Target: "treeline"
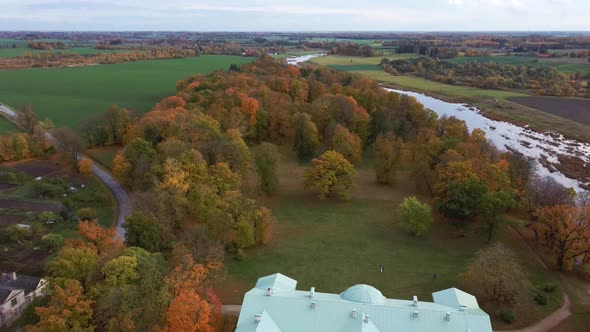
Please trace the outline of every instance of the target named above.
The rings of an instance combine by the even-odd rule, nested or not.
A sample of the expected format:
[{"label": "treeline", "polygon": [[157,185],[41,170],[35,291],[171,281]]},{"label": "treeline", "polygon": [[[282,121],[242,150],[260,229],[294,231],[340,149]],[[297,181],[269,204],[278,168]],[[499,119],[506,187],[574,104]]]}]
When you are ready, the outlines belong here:
[{"label": "treeline", "polygon": [[335,47],[331,48],[331,53],[334,54],[344,55],[351,56],[357,56],[370,57],[374,56],[373,48],[368,45],[362,45],[351,43],[338,43]]},{"label": "treeline", "polygon": [[89,55],[83,55],[74,53],[58,51],[52,52],[41,52],[37,53],[29,52],[25,52],[23,56],[14,58],[0,58],[0,69],[17,69],[47,67],[58,67],[79,66],[99,64],[108,64],[124,62],[129,62],[145,60],[181,58],[199,56],[199,51],[174,48],[161,48],[156,49],[142,50],[117,53],[100,53]]},{"label": "treeline", "polygon": [[381,63],[381,68],[385,71],[394,75],[413,75],[442,83],[472,86],[488,89],[524,89],[540,95],[590,97],[590,90],[572,79],[566,74],[560,73],[553,68],[541,66],[505,65],[492,62],[472,62],[457,64],[423,57],[414,59],[394,60],[389,61],[385,58]]},{"label": "treeline", "polygon": [[56,42],[37,42],[31,41],[27,43],[27,44],[29,48],[39,50],[47,50],[60,49],[64,49],[68,46],[65,43],[60,41]]}]

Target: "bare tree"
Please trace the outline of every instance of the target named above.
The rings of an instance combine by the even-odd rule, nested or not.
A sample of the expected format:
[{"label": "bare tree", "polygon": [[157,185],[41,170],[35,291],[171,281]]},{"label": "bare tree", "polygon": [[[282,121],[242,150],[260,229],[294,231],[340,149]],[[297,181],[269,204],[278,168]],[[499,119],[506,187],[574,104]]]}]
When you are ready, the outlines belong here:
[{"label": "bare tree", "polygon": [[17,125],[25,131],[28,135],[33,135],[35,131],[35,127],[38,125],[38,120],[35,114],[31,105],[26,103],[21,109],[17,116]]},{"label": "bare tree", "polygon": [[53,131],[52,135],[55,141],[55,145],[57,149],[61,152],[63,152],[68,161],[78,170],[78,160],[81,154],[84,149],[84,146],[81,140],[74,132],[67,128],[58,128]]}]

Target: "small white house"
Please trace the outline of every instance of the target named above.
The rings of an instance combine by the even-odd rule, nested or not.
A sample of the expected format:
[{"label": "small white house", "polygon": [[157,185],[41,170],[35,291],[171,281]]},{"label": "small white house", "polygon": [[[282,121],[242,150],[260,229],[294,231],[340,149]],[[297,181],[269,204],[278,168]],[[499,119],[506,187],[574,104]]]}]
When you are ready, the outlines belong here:
[{"label": "small white house", "polygon": [[4,327],[8,326],[19,317],[26,306],[33,301],[34,298],[45,295],[45,289],[47,282],[44,278],[22,275],[17,275],[15,271],[12,273],[3,273],[0,277],[0,327]]}]

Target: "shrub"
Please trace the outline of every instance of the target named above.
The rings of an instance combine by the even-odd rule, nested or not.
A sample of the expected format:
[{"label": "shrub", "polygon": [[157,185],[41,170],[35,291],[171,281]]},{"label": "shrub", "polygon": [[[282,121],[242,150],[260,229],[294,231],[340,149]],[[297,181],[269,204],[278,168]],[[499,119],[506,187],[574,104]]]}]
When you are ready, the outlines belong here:
[{"label": "shrub", "polygon": [[92,174],[92,168],[93,164],[92,160],[88,159],[83,159],[78,162],[78,169],[81,175],[88,176]]},{"label": "shrub", "polygon": [[504,322],[508,324],[510,324],[516,321],[516,317],[514,313],[511,309],[501,309],[499,313],[499,318]]},{"label": "shrub", "polygon": [[543,285],[541,288],[542,291],[547,293],[551,293],[555,291],[557,287],[557,285],[552,283],[550,283]]},{"label": "shrub", "polygon": [[94,220],[97,218],[97,214],[96,213],[93,209],[89,208],[82,208],[78,210],[77,210],[76,214],[80,220]]},{"label": "shrub", "polygon": [[546,295],[540,292],[536,292],[534,296],[534,301],[539,305],[546,305],[548,300],[546,296]]},{"label": "shrub", "polygon": [[54,234],[50,233],[43,237],[41,241],[41,246],[46,250],[51,251],[60,248],[64,241],[64,239],[62,235],[58,234]]}]

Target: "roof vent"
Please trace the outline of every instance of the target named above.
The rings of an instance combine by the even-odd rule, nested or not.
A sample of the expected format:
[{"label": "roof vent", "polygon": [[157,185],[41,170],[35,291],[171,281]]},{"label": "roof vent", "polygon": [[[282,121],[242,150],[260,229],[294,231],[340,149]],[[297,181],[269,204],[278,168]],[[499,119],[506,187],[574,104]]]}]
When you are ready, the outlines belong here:
[{"label": "roof vent", "polygon": [[311,297],[309,298],[314,298],[315,296],[315,287],[311,287],[309,296]]},{"label": "roof vent", "polygon": [[310,307],[312,308],[310,309],[315,309],[317,305],[315,301],[312,301]]},{"label": "roof vent", "polygon": [[266,296],[272,296],[273,292],[273,289],[272,288],[268,288],[266,292]]},{"label": "roof vent", "polygon": [[255,314],[254,317],[255,322],[260,322],[261,320],[261,314]]},{"label": "roof vent", "polygon": [[446,312],[445,316],[445,320],[448,321],[452,320],[451,319],[451,314],[450,312]]},{"label": "roof vent", "polygon": [[416,310],[415,311],[414,309],[413,314],[412,316],[415,318],[418,318],[419,314],[420,313]]},{"label": "roof vent", "polygon": [[357,310],[355,309],[353,309],[351,313],[351,317],[355,319],[357,318]]},{"label": "roof vent", "polygon": [[418,298],[417,296],[413,296],[413,306],[416,307],[418,306]]},{"label": "roof vent", "polygon": [[461,311],[465,311],[467,307],[468,306],[462,305],[461,305],[459,309]]},{"label": "roof vent", "polygon": [[369,315],[365,315],[364,321],[365,323],[369,323]]}]

